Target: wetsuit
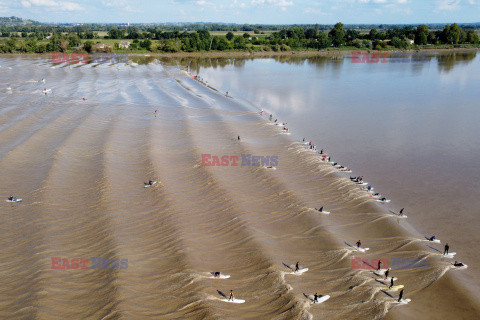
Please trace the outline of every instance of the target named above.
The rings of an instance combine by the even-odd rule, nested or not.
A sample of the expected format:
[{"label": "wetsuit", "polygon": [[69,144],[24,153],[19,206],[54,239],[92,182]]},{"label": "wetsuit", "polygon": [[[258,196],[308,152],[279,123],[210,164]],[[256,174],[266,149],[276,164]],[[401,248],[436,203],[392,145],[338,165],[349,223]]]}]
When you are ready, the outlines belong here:
[{"label": "wetsuit", "polygon": [[448,242],[445,246],[444,251],[445,252],[442,254],[445,254],[443,255],[448,254],[449,247]]},{"label": "wetsuit", "polygon": [[398,302],[400,302],[403,296],[403,291],[405,290],[402,289],[399,295],[399,296]]}]

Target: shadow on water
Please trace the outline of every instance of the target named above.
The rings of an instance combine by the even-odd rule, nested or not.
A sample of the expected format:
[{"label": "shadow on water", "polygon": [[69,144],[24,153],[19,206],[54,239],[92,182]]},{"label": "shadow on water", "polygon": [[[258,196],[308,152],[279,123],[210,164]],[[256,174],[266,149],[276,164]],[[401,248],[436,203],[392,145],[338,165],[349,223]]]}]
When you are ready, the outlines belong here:
[{"label": "shadow on water", "polygon": [[473,51],[474,52],[455,52],[446,54],[442,54],[437,56],[438,66],[439,71],[447,73],[453,70],[454,67],[460,65],[467,65],[471,63],[475,59],[477,52]]}]

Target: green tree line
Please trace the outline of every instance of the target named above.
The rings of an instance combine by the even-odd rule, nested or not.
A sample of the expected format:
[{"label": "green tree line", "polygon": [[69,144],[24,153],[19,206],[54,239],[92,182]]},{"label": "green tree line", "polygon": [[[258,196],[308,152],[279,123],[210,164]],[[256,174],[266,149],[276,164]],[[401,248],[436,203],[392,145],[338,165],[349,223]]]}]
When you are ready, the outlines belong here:
[{"label": "green tree line", "polygon": [[[225,35],[211,35],[209,31],[204,29],[193,31],[167,31],[157,27],[142,29],[135,26],[124,28],[110,28],[104,38],[118,41],[113,49],[119,49],[118,42],[127,39],[131,42],[127,50],[140,50],[156,52],[185,52],[239,50],[264,51],[284,51],[304,49],[312,49],[319,50],[331,47],[351,47],[373,49],[381,49],[391,47],[405,49],[412,47],[411,41],[416,45],[455,45],[464,44],[479,45],[479,38],[475,30],[462,28],[457,24],[445,25],[443,30],[430,31],[427,25],[395,27],[390,29],[378,31],[375,27],[363,33],[355,29],[346,29],[342,23],[337,23],[329,31],[322,31],[318,25],[307,28],[296,26],[276,31],[266,36],[260,36],[255,32],[245,32],[241,35],[236,35],[230,31]],[[4,39],[0,41],[0,52],[10,52],[41,53],[55,51],[67,51],[90,52],[96,43],[102,42],[97,33],[81,25],[74,28],[70,28],[68,33],[60,32],[55,28],[51,32],[38,30],[31,32],[23,31],[20,36],[14,35],[0,27],[0,31]]]}]

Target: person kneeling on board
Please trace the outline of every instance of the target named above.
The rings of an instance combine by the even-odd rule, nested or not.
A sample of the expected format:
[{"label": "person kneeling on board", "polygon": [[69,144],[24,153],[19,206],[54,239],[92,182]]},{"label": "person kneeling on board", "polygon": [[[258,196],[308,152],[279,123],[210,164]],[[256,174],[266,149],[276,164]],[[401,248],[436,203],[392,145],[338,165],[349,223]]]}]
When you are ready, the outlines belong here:
[{"label": "person kneeling on board", "polygon": [[461,262],[455,261],[453,265],[457,267],[459,267],[466,266]]},{"label": "person kneeling on board", "polygon": [[8,197],[9,202],[10,201],[13,201],[15,199],[13,198],[15,197],[12,196]]},{"label": "person kneeling on board", "polygon": [[434,241],[436,237],[434,234],[433,236],[429,238],[429,241]]}]

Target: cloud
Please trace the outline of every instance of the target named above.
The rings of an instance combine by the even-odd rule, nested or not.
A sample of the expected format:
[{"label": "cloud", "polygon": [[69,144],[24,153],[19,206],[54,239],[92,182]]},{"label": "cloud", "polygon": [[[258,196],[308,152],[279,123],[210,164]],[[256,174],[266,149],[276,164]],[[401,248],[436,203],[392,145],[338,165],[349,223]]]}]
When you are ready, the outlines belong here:
[{"label": "cloud", "polygon": [[0,0],[0,13],[4,13],[5,11],[5,13],[9,11],[9,7],[7,6],[8,5],[3,2],[5,1]]},{"label": "cloud", "polygon": [[304,9],[303,12],[307,14],[324,14],[324,12],[318,8],[317,8],[308,7]]},{"label": "cloud", "polygon": [[266,5],[280,7],[282,11],[285,11],[287,7],[292,6],[294,5],[293,1],[283,0],[252,0],[251,3],[254,6],[262,5]]},{"label": "cloud", "polygon": [[127,6],[127,2],[124,0],[102,0],[102,4],[107,7],[122,7]]},{"label": "cloud", "polygon": [[370,2],[378,4],[404,4],[408,2],[408,0],[358,0],[359,3],[370,3]]},{"label": "cloud", "polygon": [[124,0],[102,0],[102,4],[106,7],[113,8],[118,8],[125,11],[130,12],[142,12],[138,9],[132,8],[129,4],[128,6],[128,1]]},{"label": "cloud", "polygon": [[78,4],[73,2],[64,1],[46,0],[21,0],[21,4],[24,8],[39,7],[44,7],[48,9],[48,10],[61,11],[79,11],[84,9]]},{"label": "cloud", "polygon": [[439,10],[443,10],[450,11],[455,10],[460,8],[460,4],[461,0],[438,0],[437,3],[437,9]]}]

